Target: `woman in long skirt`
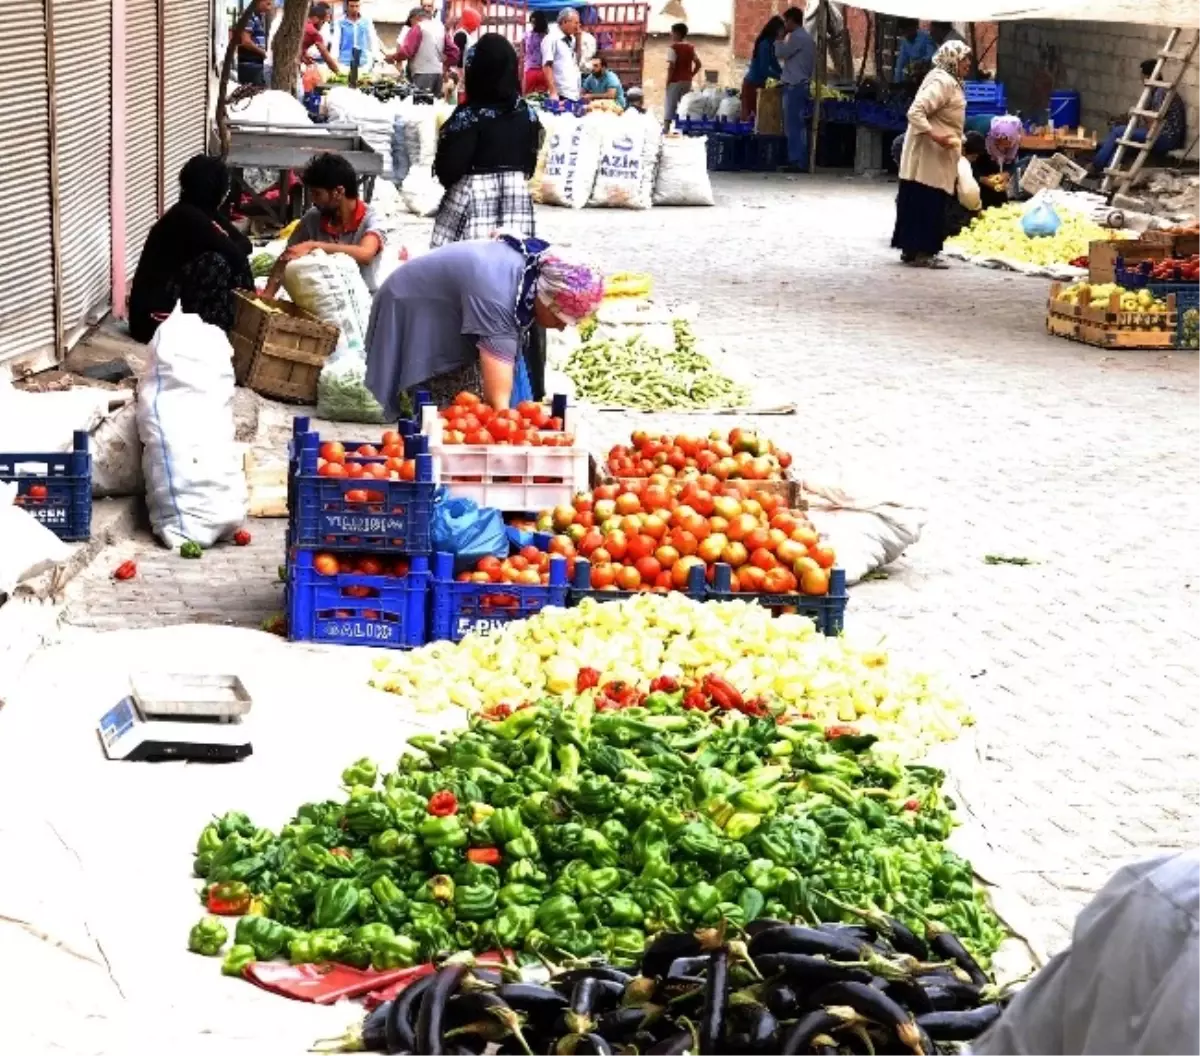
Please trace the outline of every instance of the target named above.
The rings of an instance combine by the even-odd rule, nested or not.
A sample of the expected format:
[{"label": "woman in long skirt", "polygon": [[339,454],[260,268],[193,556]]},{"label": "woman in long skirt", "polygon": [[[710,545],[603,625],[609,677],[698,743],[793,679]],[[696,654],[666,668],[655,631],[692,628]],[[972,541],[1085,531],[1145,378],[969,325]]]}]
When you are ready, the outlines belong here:
[{"label": "woman in long skirt", "polygon": [[934,67],[924,79],[908,112],[908,124],[900,164],[900,180],[892,246],[900,250],[902,262],[915,266],[940,268],[946,266],[937,256],[943,248],[947,207],[954,193],[963,133],[966,106],[962,83],[970,68],[970,48],[962,41],[948,41],[934,54]]}]

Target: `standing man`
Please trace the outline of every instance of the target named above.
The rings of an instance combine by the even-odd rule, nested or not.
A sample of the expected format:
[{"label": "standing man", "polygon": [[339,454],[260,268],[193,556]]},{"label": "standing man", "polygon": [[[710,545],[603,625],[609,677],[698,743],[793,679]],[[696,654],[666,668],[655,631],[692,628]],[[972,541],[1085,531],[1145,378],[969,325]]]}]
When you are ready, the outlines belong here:
[{"label": "standing man", "polygon": [[607,59],[603,56],[596,56],[591,61],[591,71],[582,81],[582,98],[587,101],[609,100],[615,102],[624,110],[625,104],[625,95],[619,79],[608,67]]},{"label": "standing man", "polygon": [[691,90],[694,78],[700,72],[702,65],[696,54],[694,46],[686,42],[689,30],[685,23],[679,22],[671,26],[671,44],[667,52],[668,66],[666,86],[664,127],[669,132],[676,116],[680,100]]},{"label": "standing man", "polygon": [[301,64],[305,66],[313,64],[316,60],[309,56],[310,49],[315,49],[319,58],[334,74],[340,73],[340,67],[328,48],[321,28],[327,23],[330,17],[330,9],[327,3],[320,2],[312,5],[309,12],[309,19],[305,27],[301,51]]},{"label": "standing man", "polygon": [[441,94],[443,73],[446,62],[446,34],[443,24],[430,16],[423,6],[410,11],[409,19],[411,26],[407,31],[400,47],[392,60],[398,64],[408,60],[408,78],[416,89],[437,96]]},{"label": "standing man", "polygon": [[542,58],[549,98],[555,101],[562,99],[572,102],[579,102],[581,93],[581,79],[580,58],[581,53],[580,16],[574,8],[567,7],[559,13],[556,26],[547,33],[542,44]]},{"label": "standing man", "polygon": [[907,72],[909,65],[930,63],[934,54],[937,49],[932,38],[928,32],[920,28],[919,22],[914,19],[901,19],[898,25],[898,47],[893,76],[893,83],[898,84],[904,83],[908,76]]},{"label": "standing man", "polygon": [[371,20],[361,15],[361,0],[345,0],[343,18],[337,21],[334,32],[335,50],[339,63],[349,69],[352,64],[354,50],[359,51],[359,68],[364,71],[369,70],[378,56],[382,55],[383,50]]},{"label": "standing man", "polygon": [[272,0],[254,0],[254,12],[241,33],[237,51],[237,75],[239,84],[265,86],[266,82],[264,64],[267,58],[267,46],[268,36],[267,19],[272,7]]},{"label": "standing man", "polygon": [[816,57],[815,43],[803,24],[803,10],[792,6],[783,14],[784,26],[783,35],[775,46],[776,55],[780,62],[783,91],[784,124],[787,141],[788,164],[782,167],[784,172],[806,172],[808,161],[808,118],[811,101],[810,86],[815,67]]}]

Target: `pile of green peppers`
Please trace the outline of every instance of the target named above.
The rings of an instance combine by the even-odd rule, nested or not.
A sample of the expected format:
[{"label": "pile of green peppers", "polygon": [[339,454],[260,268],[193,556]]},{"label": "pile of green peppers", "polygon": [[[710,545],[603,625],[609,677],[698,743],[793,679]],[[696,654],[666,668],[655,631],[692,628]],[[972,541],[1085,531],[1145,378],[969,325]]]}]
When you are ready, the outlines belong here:
[{"label": "pile of green peppers", "polygon": [[721,924],[735,930],[760,917],[805,921],[853,919],[852,909],[880,909],[917,929],[932,920],[947,925],[984,964],[1006,934],[973,881],[970,865],[944,846],[953,824],[940,770],[902,764],[873,747],[873,737],[731,713],[711,714],[682,708],[679,694],[659,692],[638,707],[594,712],[587,701],[543,700],[500,718],[477,717],[460,733],[416,736],[395,770],[382,776],[368,759],[343,772],[344,798],[305,805],[277,835],[233,811],[204,828],[198,842],[194,873],[205,880],[202,901],[244,884],[252,900],[234,938],[261,960],[284,956],[295,962],[334,961],[379,969],[403,967],[451,950],[507,948],[635,964],[653,933]]}]

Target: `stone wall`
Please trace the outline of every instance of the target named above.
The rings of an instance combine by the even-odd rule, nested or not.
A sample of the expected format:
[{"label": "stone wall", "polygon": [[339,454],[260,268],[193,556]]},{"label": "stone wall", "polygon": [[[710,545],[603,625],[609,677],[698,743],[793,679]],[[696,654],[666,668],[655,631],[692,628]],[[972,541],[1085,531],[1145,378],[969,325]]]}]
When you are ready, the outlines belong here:
[{"label": "stone wall", "polygon": [[[1113,23],[1034,21],[1002,23],[1000,30],[997,78],[1006,85],[1010,107],[1030,112],[1044,110],[1050,89],[1073,89],[1080,92],[1084,127],[1106,132],[1110,116],[1125,115],[1138,98],[1141,82],[1140,63],[1159,52],[1169,31],[1165,28]],[[1193,57],[1180,91],[1187,107],[1187,134],[1184,146],[1191,145],[1189,158],[1196,159],[1195,135],[1200,128],[1200,110],[1197,97],[1200,80],[1197,58]]]},{"label": "stone wall", "polygon": [[[734,60],[730,39],[692,35],[687,39],[695,48],[703,68],[696,80],[696,87],[704,87],[706,73],[717,71],[717,83],[723,87],[739,87],[741,82],[741,68],[745,65]],[[661,114],[663,110],[665,95],[665,85],[668,63],[666,53],[671,41],[668,35],[647,36],[644,52],[642,85],[645,105]]]}]

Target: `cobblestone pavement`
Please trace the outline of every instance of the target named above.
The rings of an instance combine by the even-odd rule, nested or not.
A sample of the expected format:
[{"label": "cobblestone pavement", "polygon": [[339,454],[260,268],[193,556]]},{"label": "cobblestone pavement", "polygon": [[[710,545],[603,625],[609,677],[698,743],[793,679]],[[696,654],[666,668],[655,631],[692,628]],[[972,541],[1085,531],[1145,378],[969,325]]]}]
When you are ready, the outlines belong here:
[{"label": "cobblestone pavement", "polygon": [[[543,234],[587,248],[608,268],[652,271],[658,295],[699,304],[701,329],[747,363],[767,400],[796,402],[799,414],[762,421],[816,477],[877,480],[885,498],[926,506],[930,518],[924,538],[884,578],[855,587],[847,621],[852,631],[882,637],[893,650],[962,680],[977,713],[981,764],[965,783],[1014,889],[1034,907],[1036,938],[1052,949],[1062,946],[1077,910],[1119,864],[1163,849],[1194,845],[1198,802],[1195,769],[1198,632],[1193,597],[1198,539],[1196,357],[1145,352],[1109,354],[1046,336],[1043,327],[1047,281],[961,265],[943,273],[902,269],[889,249],[893,188],[847,178],[747,176],[717,177],[717,208],[627,212],[542,210]],[[196,619],[255,624],[281,604],[276,576],[283,522],[257,522],[251,548],[217,550],[192,567],[140,539],[141,578],[117,588],[105,578],[117,561],[106,559],[71,588],[70,621],[95,627],[142,626]],[[626,415],[599,414],[594,422],[598,449],[630,429]],[[659,416],[654,425],[697,428],[706,419]],[[1028,567],[984,563],[988,554],[1030,558]],[[412,242],[421,244],[428,223],[412,226]]]}]

